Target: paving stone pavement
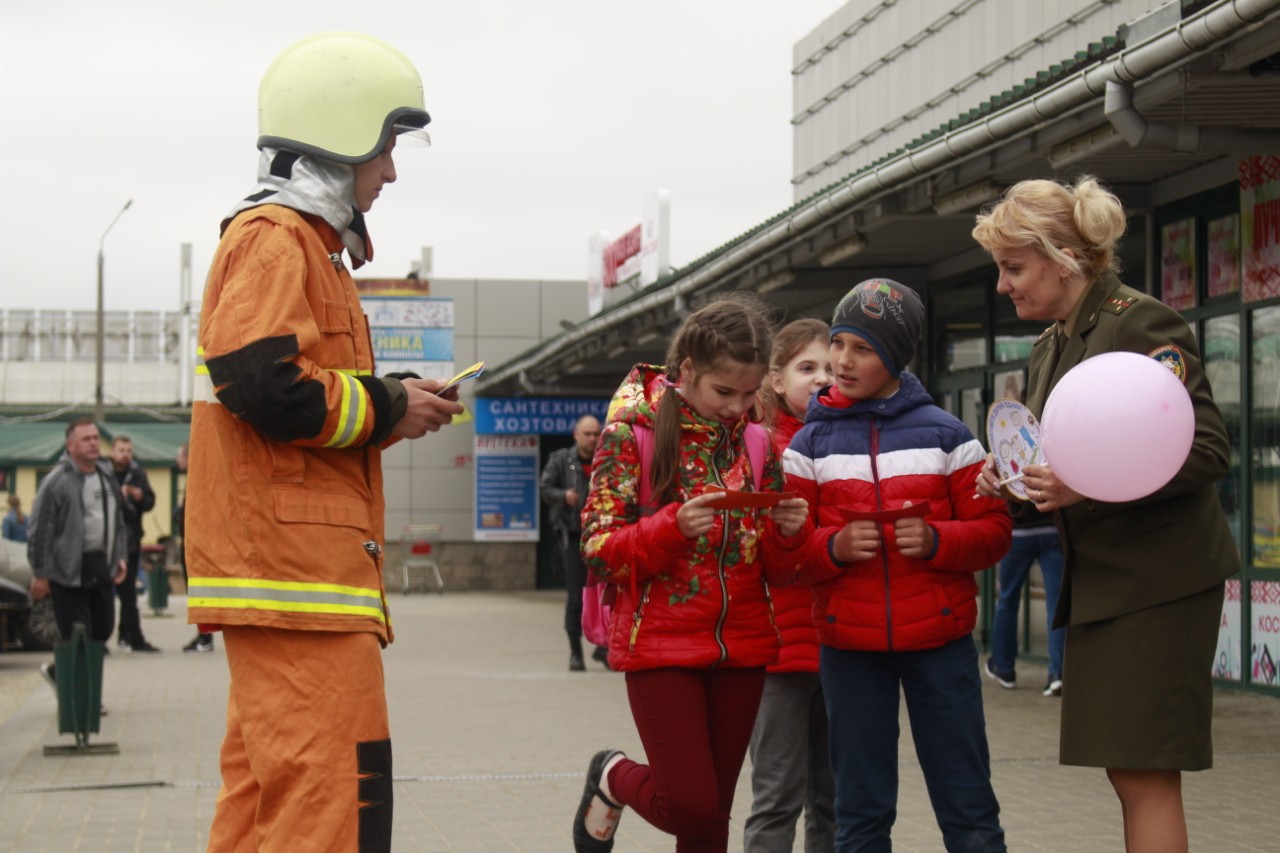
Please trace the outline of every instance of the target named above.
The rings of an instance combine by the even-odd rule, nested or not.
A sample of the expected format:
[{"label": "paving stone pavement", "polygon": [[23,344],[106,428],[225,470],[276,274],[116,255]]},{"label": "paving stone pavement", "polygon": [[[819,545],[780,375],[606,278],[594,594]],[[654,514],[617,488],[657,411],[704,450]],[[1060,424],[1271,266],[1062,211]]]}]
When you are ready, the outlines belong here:
[{"label": "paving stone pavement", "polygon": [[[396,772],[395,851],[571,851],[570,826],[587,762],[595,750],[612,746],[642,755],[628,710],[622,678],[593,663],[585,674],[568,672],[561,593],[444,593],[391,597],[397,640],[385,653]],[[194,629],[185,624],[185,599],[175,596],[169,617],[144,617],[144,630],[162,655],[111,654],[106,660],[104,700],[111,710],[94,742],[115,741],[121,748],[116,756],[44,757],[42,745],[73,741],[56,732],[54,696],[37,671],[48,653],[0,652],[0,852],[203,851],[218,789],[218,750],[222,734],[228,677],[220,645],[213,654],[181,654]],[[995,784],[1010,850],[1088,853],[1123,850],[1118,805],[1101,770],[1061,767],[1056,763],[1059,702],[1039,694],[1045,670],[1023,662],[1018,669],[1022,689],[1007,691],[983,679]],[[1216,769],[1184,777],[1192,850],[1220,852],[1280,850],[1280,812],[1275,806],[1280,774],[1280,699],[1219,690],[1215,718]],[[942,850],[903,715],[900,808],[894,832],[895,851]],[[615,852],[672,851],[673,841],[631,814],[623,814]],[[744,771],[737,790],[730,850],[742,850],[742,825],[750,804],[749,771]]]}]

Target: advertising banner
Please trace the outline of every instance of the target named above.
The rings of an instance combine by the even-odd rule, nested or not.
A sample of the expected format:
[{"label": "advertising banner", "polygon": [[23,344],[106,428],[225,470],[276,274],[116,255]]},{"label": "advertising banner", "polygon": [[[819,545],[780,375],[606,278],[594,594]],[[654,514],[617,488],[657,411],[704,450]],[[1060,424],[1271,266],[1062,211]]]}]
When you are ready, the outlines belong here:
[{"label": "advertising banner", "polygon": [[1280,295],[1280,156],[1257,156],[1242,159],[1239,164],[1241,253],[1244,301],[1251,302],[1269,299]]},{"label": "advertising banner", "polygon": [[603,425],[609,400],[601,398],[526,398],[478,398],[475,402],[475,432],[479,435],[570,435],[577,420],[584,415],[594,415]]},{"label": "advertising banner", "polygon": [[474,439],[475,481],[475,541],[537,541],[539,522],[539,438],[535,435],[476,435]]},{"label": "advertising banner", "polygon": [[369,321],[376,368],[379,375],[397,372],[412,372],[424,378],[447,378],[454,374],[454,304],[451,298],[411,296],[364,296],[361,301]]}]

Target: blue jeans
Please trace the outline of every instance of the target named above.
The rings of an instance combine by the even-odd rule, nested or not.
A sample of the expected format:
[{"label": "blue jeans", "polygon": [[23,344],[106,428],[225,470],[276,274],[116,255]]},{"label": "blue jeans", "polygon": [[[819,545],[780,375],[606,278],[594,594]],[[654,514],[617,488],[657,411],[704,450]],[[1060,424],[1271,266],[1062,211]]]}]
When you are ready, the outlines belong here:
[{"label": "blue jeans", "polygon": [[1043,577],[1047,618],[1050,681],[1060,678],[1063,670],[1063,654],[1065,639],[1065,628],[1052,629],[1052,624],[1061,589],[1064,561],[1058,532],[1014,537],[1009,551],[998,567],[999,595],[994,618],[992,641],[992,661],[996,672],[1014,673],[1017,654],[1017,633],[1018,611],[1024,584],[1034,561],[1039,560]]},{"label": "blue jeans", "polygon": [[890,831],[895,821],[898,786],[899,690],[905,696],[916,753],[946,850],[1000,853],[1006,850],[997,801],[990,780],[990,765],[976,644],[968,635],[935,649],[903,652],[861,652],[822,647],[820,668],[830,725],[831,761],[835,780],[836,850],[840,853],[891,851]]}]

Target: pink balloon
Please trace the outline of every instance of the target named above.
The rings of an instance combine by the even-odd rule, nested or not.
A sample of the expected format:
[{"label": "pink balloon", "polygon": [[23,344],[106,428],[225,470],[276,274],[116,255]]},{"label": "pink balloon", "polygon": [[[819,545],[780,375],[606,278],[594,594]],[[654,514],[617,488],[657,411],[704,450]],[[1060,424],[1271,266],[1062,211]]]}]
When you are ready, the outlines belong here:
[{"label": "pink balloon", "polygon": [[1129,352],[1112,352],[1089,358],[1070,370],[1050,393],[1041,418],[1041,438],[1047,463],[1061,481],[1083,496],[1106,502],[1123,502],[1145,497],[1168,483],[1184,464],[1194,440],[1195,418],[1190,395],[1173,371],[1151,357]]}]

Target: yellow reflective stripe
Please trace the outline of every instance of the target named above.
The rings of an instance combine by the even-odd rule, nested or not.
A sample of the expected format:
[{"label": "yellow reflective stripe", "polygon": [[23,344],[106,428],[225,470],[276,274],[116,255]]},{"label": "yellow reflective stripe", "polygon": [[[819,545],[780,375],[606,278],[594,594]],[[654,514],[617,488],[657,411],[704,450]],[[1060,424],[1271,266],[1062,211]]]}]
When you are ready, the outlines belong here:
[{"label": "yellow reflective stripe", "polygon": [[369,616],[385,622],[380,590],[339,584],[230,578],[190,578],[188,607],[265,610],[283,612],[322,613]]},{"label": "yellow reflective stripe", "polygon": [[329,368],[335,372],[346,375],[353,376],[369,376],[373,375],[373,371],[368,369],[353,369]]},{"label": "yellow reflective stripe", "polygon": [[233,598],[216,598],[202,597],[188,599],[188,608],[245,609],[267,611],[368,616],[376,619],[381,622],[386,622],[385,615],[380,607],[330,604],[314,604],[286,601]]},{"label": "yellow reflective stripe", "polygon": [[195,367],[194,369],[197,376],[203,375],[207,376],[209,371],[205,359],[205,351],[202,345],[197,347]]},{"label": "yellow reflective stripe", "polygon": [[381,599],[381,591],[375,588],[361,587],[339,584],[296,581],[285,581],[254,578],[250,579],[223,577],[210,578],[190,576],[189,581],[192,586],[225,587],[237,587],[247,589],[265,589],[295,592],[318,592],[357,596]]},{"label": "yellow reflective stripe", "polygon": [[339,409],[338,428],[324,446],[341,448],[350,445],[360,433],[364,420],[366,405],[363,387],[355,378],[338,371],[334,371],[342,378],[342,401]]}]

